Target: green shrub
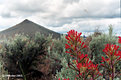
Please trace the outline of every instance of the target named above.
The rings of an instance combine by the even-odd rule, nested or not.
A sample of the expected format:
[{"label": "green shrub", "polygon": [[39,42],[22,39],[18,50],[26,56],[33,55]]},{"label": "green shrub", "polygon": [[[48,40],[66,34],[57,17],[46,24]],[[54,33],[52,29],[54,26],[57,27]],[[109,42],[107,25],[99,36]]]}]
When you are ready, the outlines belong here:
[{"label": "green shrub", "polygon": [[[113,34],[113,29],[110,24],[109,30],[109,34],[101,34],[97,36],[92,35],[94,36],[92,36],[92,40],[89,45],[89,47],[91,50],[91,55],[93,56],[92,61],[93,59],[93,62],[97,64],[97,63],[100,64],[102,60],[101,56],[105,56],[104,52],[101,50],[103,50],[105,45],[108,44],[117,44],[118,46],[117,40],[118,42],[118,38],[114,35]],[[120,73],[121,65],[121,63],[119,63],[119,65],[118,63],[116,67],[117,69],[117,70],[116,73],[117,71],[116,75]],[[99,68],[102,69],[103,69],[103,73],[106,77],[106,74],[104,73],[106,73],[104,69],[101,67]]]},{"label": "green shrub", "polygon": [[92,52],[94,62],[99,63],[101,62],[101,57],[100,56],[104,55],[103,51],[102,51],[104,48],[105,44],[111,43],[112,44],[116,44],[117,39],[113,36],[111,38],[109,35],[103,34],[101,35],[100,35],[96,37],[94,37],[93,35],[92,40],[89,45],[90,48]]},{"label": "green shrub", "polygon": [[0,66],[0,80],[7,80],[7,77],[4,76],[8,75],[8,71],[4,69],[3,63],[1,59]]},{"label": "green shrub", "polygon": [[48,48],[49,57],[52,62],[51,61],[52,67],[53,68],[55,69],[53,74],[55,74],[57,79],[60,78],[70,78],[71,80],[75,80],[74,79],[76,76],[75,71],[71,70],[73,69],[68,68],[68,62],[72,60],[72,58],[68,55],[70,54],[65,53],[65,44],[66,42],[65,35],[62,35],[60,39],[53,39],[51,42],[51,44]]},{"label": "green shrub", "polygon": [[[38,61],[41,64],[43,64],[42,59],[45,59],[45,51],[46,53],[45,49],[46,51],[45,47],[47,43],[46,38],[45,40],[44,35],[41,35],[37,33],[34,38],[31,38],[27,36],[21,35],[16,35],[15,38],[12,39],[7,42],[4,42],[2,49],[1,47],[1,52],[0,52],[3,57],[2,60],[3,58],[4,63],[4,67],[8,70],[10,74],[22,74],[24,78],[24,80],[26,80],[26,76],[31,76],[28,74],[34,73],[31,71],[38,71],[36,66],[37,66]],[[40,58],[37,57],[42,56],[41,61]]]},{"label": "green shrub", "polygon": [[[92,39],[89,45],[89,47],[91,50],[91,55],[93,56],[92,60],[93,59],[95,63],[100,63],[101,61],[101,57],[99,57],[103,55],[104,57],[104,54],[102,50],[104,49],[105,44],[117,44],[117,39],[114,35],[113,37],[113,29],[111,25],[109,25],[109,34],[102,34],[102,33],[99,35],[94,35],[96,34],[92,35]],[[98,33],[100,32],[96,32],[94,33]]]}]

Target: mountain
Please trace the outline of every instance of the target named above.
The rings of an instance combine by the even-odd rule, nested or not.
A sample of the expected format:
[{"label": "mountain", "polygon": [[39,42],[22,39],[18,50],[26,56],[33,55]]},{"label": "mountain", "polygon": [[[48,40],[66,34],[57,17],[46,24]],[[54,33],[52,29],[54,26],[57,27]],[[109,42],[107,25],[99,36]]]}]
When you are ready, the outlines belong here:
[{"label": "mountain", "polygon": [[0,32],[0,38],[5,37],[3,36],[9,37],[14,36],[16,34],[23,34],[23,32],[26,36],[26,34],[30,36],[35,36],[33,35],[37,32],[41,32],[39,33],[46,35],[44,36],[48,36],[50,34],[54,35],[53,36],[53,38],[59,38],[60,36],[60,34],[58,33],[43,27],[43,26],[37,24],[33,22],[28,20],[29,19],[25,19],[24,21],[16,25],[5,30]]}]

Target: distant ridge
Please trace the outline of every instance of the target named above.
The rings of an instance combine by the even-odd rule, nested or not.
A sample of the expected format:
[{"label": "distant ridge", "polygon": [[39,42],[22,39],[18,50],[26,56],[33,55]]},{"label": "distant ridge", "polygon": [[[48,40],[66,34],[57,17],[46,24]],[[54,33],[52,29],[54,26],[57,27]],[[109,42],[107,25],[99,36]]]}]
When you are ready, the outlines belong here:
[{"label": "distant ridge", "polygon": [[59,38],[60,36],[60,34],[58,33],[43,27],[43,26],[37,24],[27,19],[24,20],[24,21],[14,26],[0,32],[0,38],[5,37],[3,36],[9,37],[14,36],[16,34],[25,34],[26,36],[26,34],[30,36],[35,36],[33,35],[37,32],[40,32],[40,34],[45,34],[43,35],[48,36],[50,34],[54,35],[53,36],[53,38]]}]

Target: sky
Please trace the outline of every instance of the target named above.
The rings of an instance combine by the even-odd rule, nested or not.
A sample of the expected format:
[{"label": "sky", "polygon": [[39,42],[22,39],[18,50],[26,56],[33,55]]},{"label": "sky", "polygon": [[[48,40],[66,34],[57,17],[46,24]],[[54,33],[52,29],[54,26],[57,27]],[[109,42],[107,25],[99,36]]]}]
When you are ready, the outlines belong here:
[{"label": "sky", "polygon": [[97,29],[98,29],[102,32],[108,32],[109,26],[110,25],[112,25],[114,30],[114,34],[117,35],[121,35],[121,20],[120,11],[121,7],[120,4],[120,0],[0,0],[0,31],[4,30],[17,24],[21,22],[25,19],[28,19],[36,23],[54,31],[61,33],[65,33],[72,29],[77,30],[75,31],[81,32],[85,35],[87,35],[91,34]]}]

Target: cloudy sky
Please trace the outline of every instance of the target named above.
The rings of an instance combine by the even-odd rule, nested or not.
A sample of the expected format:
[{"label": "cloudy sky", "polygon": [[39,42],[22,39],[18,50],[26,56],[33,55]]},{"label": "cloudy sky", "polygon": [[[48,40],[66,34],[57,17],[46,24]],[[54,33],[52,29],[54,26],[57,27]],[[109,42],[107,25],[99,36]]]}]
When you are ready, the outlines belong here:
[{"label": "cloudy sky", "polygon": [[0,31],[8,28],[14,25],[19,23],[25,19],[28,19],[45,27],[60,33],[65,33],[71,29],[74,29],[85,34],[90,34],[95,31],[96,28],[98,28],[103,32],[107,32],[108,28],[108,27],[111,23],[114,29],[114,33],[117,35],[121,35],[121,26],[120,9],[121,9],[120,4],[120,0],[0,0]]}]

